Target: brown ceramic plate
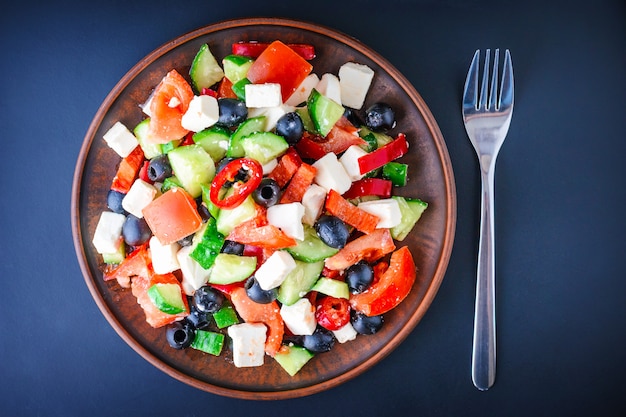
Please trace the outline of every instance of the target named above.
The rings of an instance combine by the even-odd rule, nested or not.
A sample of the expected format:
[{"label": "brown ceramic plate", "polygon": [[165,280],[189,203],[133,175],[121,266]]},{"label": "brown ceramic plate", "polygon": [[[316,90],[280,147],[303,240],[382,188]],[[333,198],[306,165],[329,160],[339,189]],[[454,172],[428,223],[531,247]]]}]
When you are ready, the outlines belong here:
[{"label": "brown ceramic plate", "polygon": [[[121,337],[137,352],[156,367],[175,378],[197,388],[220,395],[249,399],[281,399],[309,395],[335,386],[360,374],[381,360],[409,335],[428,309],[443,279],[452,248],[456,217],[456,199],[452,169],[445,143],[436,122],[425,103],[405,77],[380,55],[355,39],[330,29],[299,21],[263,18],[226,21],[205,27],[182,36],[160,47],[136,64],[116,85],[98,110],[86,134],[76,167],[72,195],[72,225],[76,252],[88,287],[99,308]],[[408,186],[399,190],[399,194],[420,198],[430,205],[411,234],[399,245],[409,245],[418,269],[417,280],[408,298],[397,308],[385,316],[385,327],[373,336],[360,336],[354,341],[344,344],[336,344],[331,352],[317,355],[296,376],[291,377],[272,359],[266,356],[265,365],[257,368],[239,369],[232,364],[228,346],[219,358],[190,349],[176,351],[167,344],[163,329],[153,329],[146,323],[143,312],[130,292],[102,279],[102,260],[93,247],[91,241],[100,213],[106,209],[106,195],[120,159],[102,140],[103,135],[118,119],[131,129],[145,117],[139,107],[164,75],[173,68],[186,75],[193,58],[201,45],[207,42],[218,60],[230,53],[231,44],[243,40],[272,41],[276,39],[292,43],[309,43],[315,46],[317,55],[312,62],[315,74],[321,75],[326,72],[337,74],[340,65],[348,61],[366,64],[376,72],[366,104],[382,100],[391,104],[398,114],[396,132],[404,132],[409,140],[410,151],[401,161],[410,164],[410,178]]]}]

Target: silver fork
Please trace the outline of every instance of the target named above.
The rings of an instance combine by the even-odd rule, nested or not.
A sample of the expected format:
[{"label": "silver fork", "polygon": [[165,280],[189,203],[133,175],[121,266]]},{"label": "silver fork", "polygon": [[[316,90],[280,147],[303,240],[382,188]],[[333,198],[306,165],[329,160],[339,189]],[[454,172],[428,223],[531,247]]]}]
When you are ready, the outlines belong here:
[{"label": "silver fork", "polygon": [[475,386],[482,391],[489,389],[494,384],[496,363],[495,283],[494,188],[495,166],[497,156],[507,134],[512,116],[514,97],[513,71],[510,53],[506,49],[500,88],[498,89],[498,72],[499,50],[495,50],[493,67],[490,81],[490,50],[487,48],[479,97],[478,93],[480,50],[476,51],[469,69],[464,89],[462,110],[465,128],[477,154],[480,166],[482,191],[480,233],[477,272],[476,297],[472,354],[472,379]]}]

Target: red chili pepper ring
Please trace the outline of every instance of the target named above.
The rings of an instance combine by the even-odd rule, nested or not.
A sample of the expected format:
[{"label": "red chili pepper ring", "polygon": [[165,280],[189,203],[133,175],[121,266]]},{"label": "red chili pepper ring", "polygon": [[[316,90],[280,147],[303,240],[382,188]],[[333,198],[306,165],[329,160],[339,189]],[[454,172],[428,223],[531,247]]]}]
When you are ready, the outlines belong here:
[{"label": "red chili pepper ring", "polygon": [[[213,204],[222,209],[231,209],[236,207],[242,203],[259,185],[263,176],[263,169],[260,163],[253,159],[247,158],[238,158],[229,163],[217,174],[212,182],[210,190],[210,199]],[[248,173],[246,182],[238,181],[232,185],[233,192],[224,199],[220,199],[220,193],[222,189],[227,183],[235,181],[237,175],[242,168]]]}]

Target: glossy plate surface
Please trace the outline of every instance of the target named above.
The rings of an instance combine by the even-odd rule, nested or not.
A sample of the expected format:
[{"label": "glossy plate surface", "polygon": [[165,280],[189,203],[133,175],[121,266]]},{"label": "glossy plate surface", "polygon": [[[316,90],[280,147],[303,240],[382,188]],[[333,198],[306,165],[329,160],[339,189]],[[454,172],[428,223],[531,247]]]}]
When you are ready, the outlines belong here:
[{"label": "glossy plate surface", "polygon": [[[211,25],[186,34],[160,47],[136,64],[114,87],[97,112],[88,130],[77,162],[72,193],[72,226],[76,252],[87,285],[101,311],[120,336],[137,352],[155,366],[175,378],[197,388],[220,395],[249,399],[281,399],[308,395],[328,389],[357,376],[389,354],[416,326],[432,302],[444,276],[453,244],[456,216],[456,198],[452,169],[445,143],[436,122],[425,103],[406,78],[381,56],[355,39],[334,30],[299,21],[260,18],[227,21]],[[398,190],[397,194],[422,199],[430,205],[413,231],[399,246],[408,245],[412,251],[418,270],[415,286],[401,305],[385,316],[385,325],[379,333],[344,344],[336,344],[332,351],[315,357],[295,376],[291,377],[272,359],[266,356],[264,367],[241,369],[234,367],[228,346],[219,358],[190,349],[176,351],[168,346],[163,329],[152,329],[145,321],[145,316],[130,291],[102,279],[102,260],[90,243],[101,212],[106,210],[106,195],[120,159],[103,141],[103,134],[118,120],[131,129],[145,117],[139,107],[166,73],[173,68],[188,78],[189,66],[201,45],[207,42],[218,60],[230,53],[232,43],[248,40],[270,42],[276,39],[289,43],[310,43],[316,47],[316,57],[312,62],[315,74],[337,73],[340,65],[348,61],[366,64],[376,72],[365,105],[380,101],[388,102],[396,110],[397,126],[391,133],[405,132],[410,145],[409,153],[400,160],[410,165],[408,186]]]}]

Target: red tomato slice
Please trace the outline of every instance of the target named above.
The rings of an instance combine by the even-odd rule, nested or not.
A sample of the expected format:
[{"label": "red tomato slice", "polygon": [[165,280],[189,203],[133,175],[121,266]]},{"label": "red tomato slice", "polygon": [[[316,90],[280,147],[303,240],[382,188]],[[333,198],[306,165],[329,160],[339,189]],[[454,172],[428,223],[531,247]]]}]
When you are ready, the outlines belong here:
[{"label": "red tomato slice", "polygon": [[187,110],[190,103],[194,96],[193,90],[189,84],[176,70],[172,70],[165,76],[156,88],[153,95],[150,107],[150,111],[151,115],[149,125],[149,133],[147,137],[150,142],[162,144],[179,139],[187,134],[188,130],[182,127],[181,123],[182,117]]},{"label": "red tomato slice", "polygon": [[364,233],[372,233],[376,228],[379,221],[379,217],[363,210],[354,205],[344,198],[336,191],[332,189],[328,193],[325,205],[326,210],[331,214]]},{"label": "red tomato slice", "polygon": [[268,224],[261,226],[257,226],[256,221],[253,219],[242,223],[235,227],[229,234],[226,239],[244,244],[251,245],[264,249],[281,249],[296,245],[296,240],[288,236],[275,226]]},{"label": "red tomato slice", "polygon": [[132,293],[137,299],[138,304],[142,307],[146,316],[146,320],[150,326],[156,328],[161,327],[183,318],[188,315],[189,308],[187,301],[187,297],[182,297],[185,305],[185,311],[177,314],[168,314],[160,311],[152,301],[148,295],[148,289],[153,285],[157,283],[173,283],[181,286],[176,277],[171,273],[161,275],[153,273],[150,277],[137,276],[132,280],[131,285]]},{"label": "red tomato slice", "polygon": [[387,254],[395,250],[395,245],[388,229],[377,229],[373,232],[359,237],[349,242],[336,254],[330,257],[325,260],[325,267],[331,270],[342,270],[362,260],[369,262],[373,262],[380,259]]},{"label": "red tomato slice", "polygon": [[123,288],[130,288],[130,284],[131,278],[138,276],[149,277],[151,273],[151,260],[147,249],[147,245],[141,245],[132,252],[114,269],[105,273],[104,276],[104,280],[108,281],[116,278],[118,282]]},{"label": "red tomato slice", "polygon": [[414,261],[409,248],[405,246],[392,253],[391,257],[389,267],[382,275],[379,280],[372,285],[368,290],[360,294],[350,294],[350,304],[354,309],[362,312],[368,316],[373,316],[383,314],[396,307],[399,303],[403,301],[409,293],[416,279],[416,269]]},{"label": "red tomato slice", "polygon": [[177,241],[198,231],[202,225],[202,219],[197,210],[197,206],[195,201],[187,192],[180,188],[174,187],[155,199],[142,210],[143,216],[154,235],[157,237],[161,244],[166,245]]},{"label": "red tomato slice", "polygon": [[306,132],[301,139],[296,145],[298,152],[305,158],[319,159],[329,152],[339,154],[343,152],[352,145],[360,146],[366,144],[365,140],[359,137],[356,133],[358,129],[351,124],[345,117],[341,117],[330,131],[326,137],[323,137]]},{"label": "red tomato slice", "polygon": [[312,70],[312,65],[299,55],[292,49],[280,41],[274,41],[262,52],[250,67],[247,73],[247,77],[251,82],[256,84],[271,83],[280,83],[283,102],[287,100]]},{"label": "red tomato slice", "polygon": [[253,323],[257,322],[265,324],[268,328],[268,332],[265,347],[265,351],[268,355],[273,357],[281,348],[284,332],[284,323],[280,314],[280,307],[276,301],[266,304],[260,304],[255,302],[248,297],[245,288],[241,287],[233,289],[231,293],[231,301],[237,312],[244,321]]},{"label": "red tomato slice", "polygon": [[121,161],[116,174],[111,185],[111,189],[125,194],[129,191],[144,161],[144,154],[141,147],[137,146],[130,154]]}]

